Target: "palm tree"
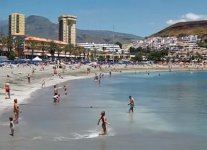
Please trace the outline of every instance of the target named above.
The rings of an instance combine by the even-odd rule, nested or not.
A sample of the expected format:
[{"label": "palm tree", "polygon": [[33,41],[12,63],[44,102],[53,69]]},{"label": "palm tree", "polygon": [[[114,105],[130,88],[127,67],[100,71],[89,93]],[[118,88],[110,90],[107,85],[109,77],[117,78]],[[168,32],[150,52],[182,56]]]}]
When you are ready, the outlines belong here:
[{"label": "palm tree", "polygon": [[54,43],[54,41],[51,41],[49,44],[48,50],[51,55],[52,59],[53,62],[54,60],[54,55],[57,49],[57,45],[58,44]]},{"label": "palm tree", "polygon": [[16,56],[14,50],[13,51],[14,45],[14,41],[12,36],[10,36],[6,37],[5,41],[6,39],[6,43],[7,51],[8,49],[6,56],[7,54],[7,57],[11,60],[15,59]]},{"label": "palm tree", "polygon": [[79,57],[82,52],[82,48],[79,46],[75,46],[73,49],[72,55],[73,54],[74,56],[75,54],[76,60],[78,56]]},{"label": "palm tree", "polygon": [[1,57],[3,52],[2,41],[2,37],[0,37],[0,55]]},{"label": "palm tree", "polygon": [[47,46],[45,43],[46,42],[41,42],[40,46],[42,51],[42,58],[45,59],[46,59],[45,49],[46,51],[48,47]]},{"label": "palm tree", "polygon": [[86,60],[86,56],[87,50],[88,49],[84,48],[83,49],[84,61]]},{"label": "palm tree", "polygon": [[90,59],[91,57],[91,61],[93,61],[97,60],[97,49],[94,44],[93,48],[94,49],[90,51],[91,54]]},{"label": "palm tree", "polygon": [[2,46],[2,50],[7,47],[7,37],[3,35],[2,34],[1,42]]},{"label": "palm tree", "polygon": [[97,57],[97,50],[95,46],[94,45],[93,52],[93,59],[95,59],[96,61]]},{"label": "palm tree", "polygon": [[6,37],[2,34],[0,34],[0,55],[4,54],[3,53],[3,50],[6,46]]},{"label": "palm tree", "polygon": [[12,36],[8,36],[6,39],[6,43],[8,51],[9,52],[11,52],[13,48],[13,37]]},{"label": "palm tree", "polygon": [[95,53],[94,50],[90,50],[90,61],[94,61],[94,57]]},{"label": "palm tree", "polygon": [[87,60],[90,61],[90,56],[89,58],[90,54],[90,49],[86,49],[87,55]]},{"label": "palm tree", "polygon": [[68,44],[69,49],[68,53],[69,51],[69,55],[74,54],[75,46],[73,44],[69,44],[69,46]]},{"label": "palm tree", "polygon": [[78,56],[82,57],[81,56],[81,54],[85,53],[84,52],[84,48],[80,46],[77,46],[76,48]]},{"label": "palm tree", "polygon": [[69,45],[65,45],[63,48],[63,49],[65,56],[65,62],[66,60],[66,56],[68,51],[69,53]]},{"label": "palm tree", "polygon": [[63,49],[63,48],[58,45],[56,45],[56,49],[58,54],[58,60],[61,58],[59,56]]},{"label": "palm tree", "polygon": [[22,56],[21,46],[22,42],[18,39],[15,39],[14,42],[14,48],[17,53],[18,58],[21,58]]},{"label": "palm tree", "polygon": [[31,59],[33,59],[34,55],[34,49],[36,48],[37,44],[35,41],[30,41],[29,44],[29,49],[33,50],[32,51],[32,54]]}]

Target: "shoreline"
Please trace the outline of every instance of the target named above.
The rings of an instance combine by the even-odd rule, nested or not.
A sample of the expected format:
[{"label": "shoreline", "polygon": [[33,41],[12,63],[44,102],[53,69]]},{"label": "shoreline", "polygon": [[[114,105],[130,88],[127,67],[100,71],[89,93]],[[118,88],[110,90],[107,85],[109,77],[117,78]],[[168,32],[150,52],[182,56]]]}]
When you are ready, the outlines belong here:
[{"label": "shoreline", "polygon": [[[61,84],[68,81],[80,79],[90,78],[94,77],[95,73],[97,73],[101,72],[105,74],[111,71],[113,77],[113,74],[124,73],[139,73],[150,72],[148,73],[157,72],[171,72],[194,71],[207,71],[206,67],[204,68],[190,67],[192,68],[175,67],[173,66],[170,71],[168,66],[157,66],[159,65],[151,66],[135,66],[131,65],[126,67],[125,65],[121,65],[113,66],[110,68],[105,67],[104,69],[96,68],[91,68],[91,72],[90,74],[86,74],[86,70],[89,66],[85,65],[81,68],[72,70],[70,69],[65,69],[67,70],[60,69],[57,71],[61,73],[62,79],[58,76],[52,76],[53,72],[52,65],[46,66],[44,71],[40,70],[41,66],[36,67],[34,75],[32,77],[32,83],[28,84],[27,82],[27,78],[26,77],[29,72],[30,74],[34,66],[26,68],[5,68],[6,72],[2,72],[1,77],[3,80],[3,84],[1,83],[0,88],[1,86],[0,93],[0,116],[5,112],[13,108],[13,99],[17,97],[18,103],[18,104],[25,103],[30,98],[31,94],[38,90],[42,89],[41,85],[43,80],[46,80],[46,85],[42,88],[47,88],[57,84]],[[8,79],[11,84],[11,98],[9,99],[5,99],[4,89],[3,85]],[[5,70],[2,67],[0,70]],[[8,75],[9,73],[9,79],[7,75]]]},{"label": "shoreline", "polygon": [[[17,98],[18,102],[18,104],[25,103],[28,101],[31,96],[31,94],[38,90],[39,90],[42,88],[47,88],[57,84],[61,84],[68,81],[73,80],[87,78],[93,77],[91,76],[84,76],[79,73],[81,75],[74,76],[76,75],[64,75],[63,78],[61,78],[57,76],[52,76],[52,72],[51,74],[50,72],[51,76],[49,77],[45,77],[45,75],[43,72],[37,75],[37,76],[35,74],[33,75],[37,77],[34,77],[29,85],[27,82],[26,75],[30,69],[31,68],[27,68],[26,71],[23,76],[21,71],[21,78],[19,79],[16,75],[20,73],[15,74],[16,78],[13,79],[6,77],[6,74],[0,76],[5,78],[3,80],[3,84],[4,83],[8,80],[9,80],[11,88],[11,97],[8,99],[5,98],[4,89],[3,85],[1,82],[0,95],[0,116],[5,112],[13,108],[13,99],[16,98]],[[45,80],[46,83],[44,87],[41,87],[42,81],[43,80]],[[15,82],[15,80],[20,80],[17,82]],[[46,74],[48,74],[48,73],[47,71]],[[19,69],[22,70],[22,68]],[[26,79],[21,79],[24,78]]]}]

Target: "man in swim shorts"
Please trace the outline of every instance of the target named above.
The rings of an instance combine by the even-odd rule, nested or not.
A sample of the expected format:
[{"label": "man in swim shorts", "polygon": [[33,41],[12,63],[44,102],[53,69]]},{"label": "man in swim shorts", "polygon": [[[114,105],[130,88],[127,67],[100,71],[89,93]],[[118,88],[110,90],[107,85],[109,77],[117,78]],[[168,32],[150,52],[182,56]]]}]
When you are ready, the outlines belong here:
[{"label": "man in swim shorts", "polygon": [[129,113],[132,112],[133,114],[134,106],[134,98],[131,96],[129,96],[129,101],[128,105],[130,105]]}]

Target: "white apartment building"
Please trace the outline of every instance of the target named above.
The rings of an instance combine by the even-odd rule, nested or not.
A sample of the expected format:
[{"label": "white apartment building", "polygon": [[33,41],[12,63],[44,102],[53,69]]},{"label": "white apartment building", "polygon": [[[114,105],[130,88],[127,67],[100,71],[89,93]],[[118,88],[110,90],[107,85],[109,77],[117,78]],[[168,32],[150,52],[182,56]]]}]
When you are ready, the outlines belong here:
[{"label": "white apartment building", "polygon": [[84,48],[92,51],[97,50],[99,52],[113,53],[120,54],[126,53],[126,51],[120,48],[119,45],[115,44],[103,44],[87,43],[77,43],[78,46],[84,47]]}]

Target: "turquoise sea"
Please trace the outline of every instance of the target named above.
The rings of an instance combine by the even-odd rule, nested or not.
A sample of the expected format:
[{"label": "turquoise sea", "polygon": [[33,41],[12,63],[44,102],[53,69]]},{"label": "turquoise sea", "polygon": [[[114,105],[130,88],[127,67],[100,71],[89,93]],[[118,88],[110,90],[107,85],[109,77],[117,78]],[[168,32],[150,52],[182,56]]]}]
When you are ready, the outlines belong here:
[{"label": "turquoise sea", "polygon": [[[20,124],[15,127],[15,137],[9,137],[9,127],[5,125],[8,121],[9,112],[7,112],[0,117],[0,149],[3,150],[58,150],[70,149],[74,150],[134,150],[138,149],[145,150],[207,150],[207,91],[207,72],[192,72],[157,72],[148,74],[142,73],[124,73],[112,74],[111,79],[107,73],[101,81],[100,88],[93,79],[85,79],[70,81],[66,84],[69,90],[69,95],[65,96],[62,88],[60,89],[61,95],[61,102],[58,104],[54,104],[52,99],[53,87],[43,89],[33,93],[28,103],[20,105],[22,112],[20,120]],[[106,116],[109,123],[107,136],[97,136],[101,130],[101,126],[97,126],[97,122],[100,116],[102,110],[106,110]],[[128,95],[134,96],[135,102],[135,113],[128,114]],[[59,84],[58,87],[63,87],[63,84]]]}]

